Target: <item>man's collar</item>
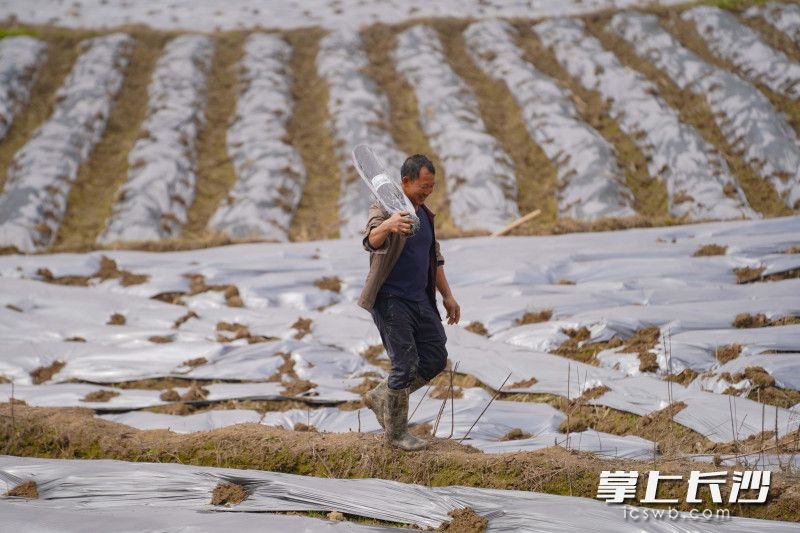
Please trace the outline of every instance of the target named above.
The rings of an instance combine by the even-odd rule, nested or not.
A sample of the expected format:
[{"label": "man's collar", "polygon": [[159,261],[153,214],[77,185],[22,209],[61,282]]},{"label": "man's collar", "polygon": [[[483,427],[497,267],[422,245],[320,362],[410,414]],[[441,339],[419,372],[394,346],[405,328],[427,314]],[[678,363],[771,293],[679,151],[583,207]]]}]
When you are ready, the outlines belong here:
[{"label": "man's collar", "polygon": [[433,218],[435,217],[435,213],[433,213],[424,203],[419,206],[422,207],[431,218]]}]

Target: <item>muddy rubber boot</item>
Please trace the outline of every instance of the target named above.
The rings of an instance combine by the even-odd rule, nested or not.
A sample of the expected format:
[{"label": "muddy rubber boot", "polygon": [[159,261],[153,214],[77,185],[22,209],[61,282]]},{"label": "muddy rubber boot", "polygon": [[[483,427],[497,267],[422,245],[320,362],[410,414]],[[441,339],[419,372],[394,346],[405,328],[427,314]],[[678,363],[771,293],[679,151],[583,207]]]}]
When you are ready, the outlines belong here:
[{"label": "muddy rubber boot", "polygon": [[388,390],[388,381],[385,379],[368,392],[365,396],[365,404],[375,415],[381,427],[385,429],[385,424],[384,419],[386,400]]},{"label": "muddy rubber boot", "polygon": [[[365,394],[365,404],[375,415],[381,427],[385,429],[384,416],[385,412],[386,398],[388,390],[388,381],[385,379]],[[425,380],[419,376],[416,376],[410,388],[410,394],[429,383],[429,381]]]},{"label": "muddy rubber boot", "polygon": [[424,440],[416,437],[407,432],[407,428],[409,388],[396,390],[388,389],[386,401],[385,425],[387,442],[391,445],[407,451],[414,451],[427,447],[428,443]]}]

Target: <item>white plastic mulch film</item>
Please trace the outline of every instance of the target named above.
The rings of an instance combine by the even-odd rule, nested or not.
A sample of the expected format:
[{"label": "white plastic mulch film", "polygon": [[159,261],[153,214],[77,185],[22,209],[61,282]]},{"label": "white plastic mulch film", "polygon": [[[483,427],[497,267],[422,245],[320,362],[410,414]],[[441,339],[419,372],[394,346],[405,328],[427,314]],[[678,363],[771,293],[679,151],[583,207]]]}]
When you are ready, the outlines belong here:
[{"label": "white plastic mulch film", "polygon": [[[700,532],[787,532],[797,530],[794,523],[732,517],[724,520],[691,519],[687,513],[680,513],[678,520],[624,520],[620,506],[589,499],[532,492],[447,486],[429,487],[379,479],[329,479],[261,471],[204,467],[166,463],[133,463],[103,460],[90,461],[41,459],[0,456],[0,484],[11,488],[25,481],[35,481],[39,499],[0,498],[0,511],[5,528],[35,532],[52,531],[55,523],[59,531],[84,531],[97,524],[107,531],[112,520],[114,530],[137,531],[175,531],[178,523],[186,530],[218,531],[222,530],[306,532],[319,531],[397,531],[393,528],[266,513],[294,511],[335,511],[352,515],[434,529],[450,519],[447,512],[467,506],[488,520],[487,531],[566,532],[571,531],[632,532],[649,531],[676,533],[689,530]],[[234,483],[243,486],[249,494],[245,500],[233,506],[211,506],[211,492],[220,483]]]},{"label": "white plastic mulch film", "polygon": [[751,80],[760,82],[775,92],[795,100],[800,99],[800,64],[792,61],[782,52],[770,47],[756,31],[739,22],[734,15],[724,10],[710,6],[701,6],[684,12],[681,18],[694,22],[699,33],[713,53],[729,61],[738,68]]},{"label": "white plastic mulch film", "polygon": [[[370,316],[355,304],[366,274],[367,255],[357,241],[324,242],[240,245],[183,252],[157,253],[126,251],[0,257],[0,375],[14,382],[13,395],[33,406],[86,406],[113,420],[142,428],[168,428],[178,432],[202,431],[245,421],[293,428],[299,421],[329,432],[380,431],[369,411],[340,410],[337,403],[357,400],[365,377],[382,378],[387,372],[360,354],[382,342]],[[800,269],[800,254],[784,252],[798,246],[799,217],[752,222],[720,223],[587,234],[509,239],[476,238],[441,242],[450,283],[463,311],[461,324],[446,327],[450,357],[462,372],[497,390],[510,373],[505,390],[577,397],[590,388],[605,386],[611,389],[590,402],[643,416],[665,408],[670,399],[687,404],[674,420],[718,443],[759,434],[763,416],[761,403],[720,393],[733,385],[744,397],[752,383],[746,368],[757,365],[781,387],[796,389],[800,343],[797,324],[745,329],[733,326],[740,314],[776,321],[800,314],[798,279],[737,284],[734,268],[762,268],[765,275]],[[548,406],[495,400],[465,441],[487,452],[537,449],[555,444],[590,451],[606,457],[645,457],[652,454],[652,442],[638,437],[609,435],[589,429],[566,436],[559,430],[564,414]],[[173,389],[179,398],[190,393],[189,379],[220,380],[205,386],[204,404],[236,399],[277,400],[295,397],[311,406],[263,415],[248,409],[196,413],[188,417],[145,412],[140,409],[176,402],[160,390],[116,388],[118,382],[163,377],[188,380]],[[659,368],[654,372],[640,372],[638,355],[613,348],[598,353],[596,367],[550,353],[569,338],[565,331],[587,328],[590,342],[628,337],[646,326],[659,327],[659,338],[652,350]],[[492,398],[479,388],[464,388],[461,397],[447,403],[435,435],[461,438]],[[114,259],[118,267],[147,278],[141,284],[123,285],[119,279],[90,279],[86,288],[44,283],[39,269],[46,268],[55,276],[92,276],[104,254]],[[184,306],[156,301],[152,296],[189,291],[188,275],[201,275],[209,286],[235,284],[245,307],[229,307],[221,290],[183,295]],[[797,429],[798,410],[768,407],[765,423],[783,435]],[[423,387],[411,401],[422,401],[411,422],[434,424],[443,401],[431,398]],[[707,373],[687,387],[662,380],[686,368]],[[741,344],[740,356],[724,364],[715,357],[719,347]],[[524,313],[551,309],[550,321],[520,325]],[[693,257],[695,251],[709,243],[725,248],[721,256]],[[35,385],[32,372],[59,363],[48,380]],[[339,292],[318,287],[320,278],[338,276]],[[485,325],[488,338],[463,329],[473,321]],[[0,383],[0,397],[10,399],[13,386]],[[296,379],[309,382],[305,391],[291,392]],[[521,438],[505,440],[510,431],[519,429]],[[115,313],[124,316],[124,325],[111,322]],[[280,372],[291,364],[293,377]],[[302,335],[299,319],[308,323]]]},{"label": "white plastic mulch film", "polygon": [[327,83],[329,88],[328,109],[330,116],[330,127],[337,141],[335,145],[340,175],[340,187],[338,204],[339,224],[339,236],[343,238],[356,237],[364,229],[370,204],[374,201],[363,181],[359,179],[353,164],[351,152],[354,147],[361,144],[367,144],[379,154],[392,171],[392,176],[396,176],[405,157],[398,149],[389,131],[390,126],[388,101],[385,94],[381,93],[376,84],[364,71],[369,62],[358,32],[354,29],[343,28],[332,32],[320,40],[320,48],[316,61],[318,73]]},{"label": "white plastic mulch film", "polygon": [[647,158],[649,174],[663,181],[667,189],[669,214],[678,217],[685,216],[691,219],[711,219],[750,218],[758,216],[749,206],[745,197],[729,170],[724,158],[692,127],[679,121],[678,115],[657,93],[656,87],[641,74],[625,66],[610,52],[606,51],[598,40],[587,33],[582,22],[576,19],[552,19],[536,24],[533,28],[544,45],[551,48],[560,64],[587,89],[598,91],[610,105],[610,114]]},{"label": "white plastic mulch film", "polygon": [[659,25],[654,15],[626,12],[614,15],[608,28],[632,44],[637,54],[651,62],[681,88],[702,95],[713,112],[715,123],[733,149],[742,151],[744,158],[761,178],[766,179],[789,207],[798,206],[800,201],[800,144],[794,131],[783,114],[774,108],[770,102],[755,86],[733,74],[706,62],[683,46]]},{"label": "white plastic mulch film", "polygon": [[515,30],[509,23],[501,21],[482,21],[471,24],[463,34],[472,58],[489,75],[504,82],[520,108],[528,133],[558,168],[557,206],[559,216],[590,220],[600,217],[622,217],[634,215],[632,194],[625,183],[625,176],[617,164],[615,150],[597,131],[580,119],[568,92],[551,78],[540,72],[522,57],[522,51],[514,44]]},{"label": "white plastic mulch film", "polygon": [[16,37],[7,37],[0,40],[0,141],[5,137],[13,122],[16,114],[23,105],[27,102],[39,68],[43,63],[46,57],[47,44],[40,40],[26,35]]},{"label": "white plastic mulch film", "polygon": [[209,221],[209,227],[223,232],[234,238],[256,237],[269,240],[288,241],[288,231],[301,197],[306,180],[306,170],[299,154],[288,139],[287,125],[293,110],[292,83],[290,72],[291,46],[278,35],[256,33],[247,38],[240,66],[240,90],[235,114],[227,134],[227,145],[237,178],[235,185]]},{"label": "white plastic mulch film", "polygon": [[100,244],[116,241],[145,241],[178,236],[187,220],[188,210],[195,198],[197,152],[196,143],[198,132],[205,122],[206,85],[213,52],[213,41],[209,36],[183,35],[174,39],[167,44],[155,67],[148,89],[148,114],[141,128],[141,134],[128,156],[129,165],[128,178],[118,191],[112,214],[106,222],[105,229],[97,239]]},{"label": "white plastic mulch film", "polygon": [[33,133],[32,137],[14,156],[0,200],[0,246],[14,246],[25,253],[45,248],[54,241],[66,210],[67,198],[82,162],[88,157],[104,132],[115,96],[122,84],[124,72],[135,41],[125,33],[115,33],[82,41],[80,45],[82,52],[56,94],[56,104],[50,117]]},{"label": "white plastic mulch film", "polygon": [[773,2],[768,2],[770,3],[753,6],[745,11],[744,16],[752,18],[757,17],[762,17],[770,24],[791,38],[796,44],[800,45],[800,5],[796,4]]},{"label": "white plastic mulch film", "polygon": [[442,162],[451,217],[456,226],[465,230],[476,229],[495,231],[502,228],[519,217],[517,202],[517,184],[511,158],[488,132],[480,115],[477,100],[469,87],[452,69],[446,61],[440,39],[434,29],[424,25],[416,25],[399,34],[392,55],[397,70],[413,88],[418,102],[420,123],[434,151]]}]

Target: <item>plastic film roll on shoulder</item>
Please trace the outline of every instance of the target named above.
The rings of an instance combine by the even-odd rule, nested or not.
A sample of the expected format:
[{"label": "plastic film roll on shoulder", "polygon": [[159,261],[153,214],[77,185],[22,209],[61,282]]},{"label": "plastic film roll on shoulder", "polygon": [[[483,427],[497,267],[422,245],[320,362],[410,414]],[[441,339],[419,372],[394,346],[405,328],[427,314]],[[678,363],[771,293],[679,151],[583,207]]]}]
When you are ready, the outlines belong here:
[{"label": "plastic film roll on shoulder", "polygon": [[353,162],[358,173],[368,186],[388,216],[400,211],[407,211],[412,222],[411,236],[418,231],[420,223],[412,204],[403,191],[396,173],[388,170],[383,162],[368,145],[360,144],[355,147],[352,152]]}]

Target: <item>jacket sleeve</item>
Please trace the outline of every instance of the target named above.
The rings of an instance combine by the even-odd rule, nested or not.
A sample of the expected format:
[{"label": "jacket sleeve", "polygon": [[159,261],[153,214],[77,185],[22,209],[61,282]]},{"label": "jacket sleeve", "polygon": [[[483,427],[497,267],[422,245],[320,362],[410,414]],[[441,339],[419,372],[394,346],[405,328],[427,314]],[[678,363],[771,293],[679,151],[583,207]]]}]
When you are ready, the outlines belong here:
[{"label": "jacket sleeve", "polygon": [[389,246],[389,242],[393,235],[389,234],[383,244],[378,248],[373,248],[369,242],[369,237],[371,230],[380,225],[387,218],[379,204],[375,202],[369,207],[368,220],[365,228],[362,232],[364,235],[362,242],[364,249],[371,253],[383,254],[387,253]]},{"label": "jacket sleeve", "polygon": [[436,262],[437,266],[443,266],[445,261],[440,251],[440,247],[438,239],[437,241],[436,239],[435,244]]}]

